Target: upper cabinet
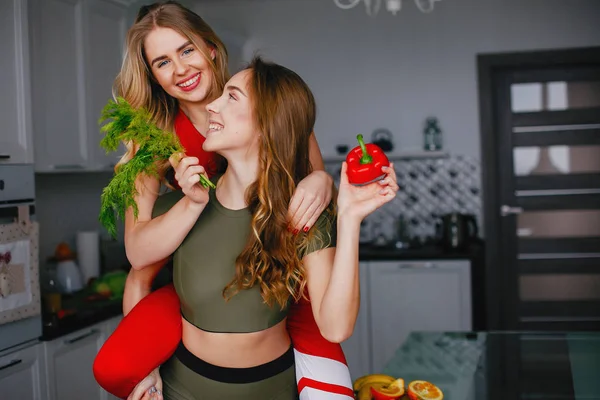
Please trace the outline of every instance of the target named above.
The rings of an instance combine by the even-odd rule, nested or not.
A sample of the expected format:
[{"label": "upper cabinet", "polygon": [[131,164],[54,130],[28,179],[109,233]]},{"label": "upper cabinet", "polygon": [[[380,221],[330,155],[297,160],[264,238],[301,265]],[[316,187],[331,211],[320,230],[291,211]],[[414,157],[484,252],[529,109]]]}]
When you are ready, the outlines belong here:
[{"label": "upper cabinet", "polygon": [[125,151],[124,146],[120,152],[108,154],[100,147],[99,143],[103,136],[98,123],[102,110],[112,95],[112,86],[115,79],[120,70],[124,53],[125,38],[128,25],[126,17],[127,12],[122,6],[106,1],[92,1],[89,3],[88,22],[84,28],[84,36],[87,40],[85,47],[86,83],[87,114],[89,117],[87,121],[89,144],[90,165],[93,170],[103,169],[112,170],[118,159]]},{"label": "upper cabinet", "polygon": [[112,83],[120,68],[127,22],[127,9],[119,3],[107,0],[29,0],[31,57],[32,72],[31,77],[35,160],[36,172],[52,172],[86,170],[110,170],[117,160],[116,155],[106,156],[99,146],[101,137],[97,122],[102,108],[111,96]]},{"label": "upper cabinet", "polygon": [[29,59],[27,3],[23,0],[2,0],[0,4],[0,54],[4,55],[0,59],[0,88],[0,120],[2,124],[0,128],[0,165],[9,163],[14,164],[33,163],[33,156],[29,76]]}]

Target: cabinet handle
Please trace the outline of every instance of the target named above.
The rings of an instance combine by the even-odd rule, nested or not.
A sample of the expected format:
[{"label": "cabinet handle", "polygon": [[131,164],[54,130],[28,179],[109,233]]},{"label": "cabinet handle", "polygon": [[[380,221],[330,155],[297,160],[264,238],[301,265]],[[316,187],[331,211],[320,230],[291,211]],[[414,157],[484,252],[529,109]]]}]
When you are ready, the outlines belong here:
[{"label": "cabinet handle", "polygon": [[85,167],[85,166],[78,164],[65,164],[63,165],[53,165],[54,169],[84,169]]},{"label": "cabinet handle", "polygon": [[71,339],[66,340],[63,342],[67,345],[69,345],[84,339],[93,335],[99,332],[97,329],[92,329],[90,332],[86,333]]},{"label": "cabinet handle", "polygon": [[0,160],[7,160],[11,158],[12,157],[8,154],[0,154]]},{"label": "cabinet handle", "polygon": [[11,367],[21,363],[23,361],[20,359],[16,360],[13,360],[6,364],[2,366],[0,366],[0,370],[3,370]]},{"label": "cabinet handle", "polygon": [[413,269],[432,268],[436,268],[437,264],[430,262],[424,262],[422,263],[401,263],[397,265],[398,269]]}]

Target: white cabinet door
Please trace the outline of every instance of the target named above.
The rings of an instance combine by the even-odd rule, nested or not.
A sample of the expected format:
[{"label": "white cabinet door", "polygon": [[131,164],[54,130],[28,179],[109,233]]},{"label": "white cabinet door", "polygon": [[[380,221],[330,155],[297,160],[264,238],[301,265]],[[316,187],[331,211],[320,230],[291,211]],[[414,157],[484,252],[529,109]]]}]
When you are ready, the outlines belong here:
[{"label": "white cabinet door", "polygon": [[471,291],[470,264],[468,260],[405,261],[371,262],[369,270],[370,288],[370,320],[372,352],[372,372],[381,372],[391,357],[412,331],[467,331],[471,329]]},{"label": "white cabinet door", "polygon": [[33,162],[31,115],[29,76],[29,62],[27,0],[2,0],[0,4],[0,54],[4,55],[0,59],[0,88],[0,121],[2,122],[0,138],[0,165],[8,163],[14,164],[29,163]]},{"label": "white cabinet door", "polygon": [[352,336],[341,344],[346,358],[352,379],[353,380],[359,377],[370,373],[370,340],[368,308],[369,308],[369,295],[368,272],[369,262],[361,262],[359,266],[360,270],[360,282],[361,300],[359,312],[356,324]]},{"label": "white cabinet door", "polygon": [[46,386],[45,375],[43,372],[44,364],[44,357],[43,344],[35,344],[4,356],[0,358],[0,398],[4,400],[46,400]]},{"label": "white cabinet door", "polygon": [[83,51],[84,41],[81,33],[84,19],[83,2],[75,0],[31,0],[30,14],[32,79],[35,162],[37,171],[75,170],[86,168],[88,163],[88,146],[86,134],[86,97],[84,91]]},{"label": "white cabinet door", "polygon": [[125,151],[124,145],[120,151],[108,154],[101,148],[99,143],[104,134],[100,132],[99,119],[103,108],[112,96],[112,89],[113,83],[121,68],[124,44],[127,27],[127,9],[112,2],[95,0],[87,3],[87,24],[85,24],[83,34],[86,39],[85,53],[86,97],[88,109],[87,132],[89,139],[89,151],[91,155],[89,169],[94,170],[111,170]]},{"label": "white cabinet door", "polygon": [[80,400],[85,393],[85,400],[107,400],[107,394],[97,383],[93,375],[92,367],[95,357],[105,340],[104,324],[99,324],[73,333],[46,343],[46,368],[49,392],[49,400]]}]

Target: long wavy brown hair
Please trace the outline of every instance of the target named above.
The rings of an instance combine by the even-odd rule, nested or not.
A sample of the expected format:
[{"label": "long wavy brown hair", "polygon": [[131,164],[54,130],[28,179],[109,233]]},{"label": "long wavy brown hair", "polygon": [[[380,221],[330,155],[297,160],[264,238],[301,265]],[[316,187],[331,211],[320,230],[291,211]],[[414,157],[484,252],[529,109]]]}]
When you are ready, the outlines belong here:
[{"label": "long wavy brown hair", "polygon": [[[303,295],[306,282],[306,273],[301,261],[301,255],[315,235],[312,228],[308,234],[291,235],[288,231],[288,206],[299,181],[312,172],[309,156],[309,140],[316,118],[316,106],[313,94],[305,82],[294,72],[282,66],[264,61],[259,57],[255,57],[247,68],[250,72],[248,89],[253,109],[253,118],[261,134],[259,145],[259,172],[257,180],[246,191],[246,201],[252,215],[251,232],[246,246],[236,261],[236,276],[223,290],[224,297],[229,298],[241,290],[259,285],[261,294],[265,302],[270,305],[279,304],[283,310],[291,297],[297,300]],[[322,241],[327,238],[315,238]]]},{"label": "long wavy brown hair", "polygon": [[[149,112],[153,121],[160,128],[172,133],[175,118],[178,111],[178,101],[165,92],[163,88],[154,80],[151,69],[146,60],[144,49],[144,43],[147,36],[155,27],[170,28],[190,40],[207,61],[212,71],[213,77],[212,85],[206,99],[210,101],[221,95],[225,84],[229,80],[228,63],[228,55],[224,44],[208,24],[198,15],[175,1],[166,1],[140,7],[135,22],[128,31],[126,39],[126,51],[121,70],[115,80],[113,87],[113,97],[122,96],[133,108],[144,108]],[[119,162],[116,168],[130,160],[137,150],[134,143],[127,143],[127,151]],[[169,163],[166,161],[159,166],[159,172],[162,177],[169,167]],[[216,50],[214,61],[201,42]]]}]

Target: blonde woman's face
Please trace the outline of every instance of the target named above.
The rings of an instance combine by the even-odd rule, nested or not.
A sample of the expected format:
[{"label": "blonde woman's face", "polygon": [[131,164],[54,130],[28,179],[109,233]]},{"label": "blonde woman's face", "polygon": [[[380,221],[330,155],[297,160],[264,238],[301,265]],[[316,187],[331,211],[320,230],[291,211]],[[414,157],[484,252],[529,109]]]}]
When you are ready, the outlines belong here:
[{"label": "blonde woman's face", "polygon": [[225,151],[242,150],[246,156],[252,156],[257,149],[259,133],[253,118],[252,100],[249,96],[249,80],[251,75],[249,70],[242,70],[231,78],[225,87],[222,95],[205,107],[209,113],[209,129],[206,135],[206,140],[203,145],[204,150],[218,152],[226,156]]},{"label": "blonde woman's face", "polygon": [[[213,74],[207,61],[199,49],[187,38],[170,28],[156,27],[147,36],[144,42],[145,56],[152,73],[159,84],[168,94],[182,102],[196,103],[205,101],[213,80]],[[214,59],[216,50],[208,48],[203,41],[198,44],[204,46],[204,50]]]}]

